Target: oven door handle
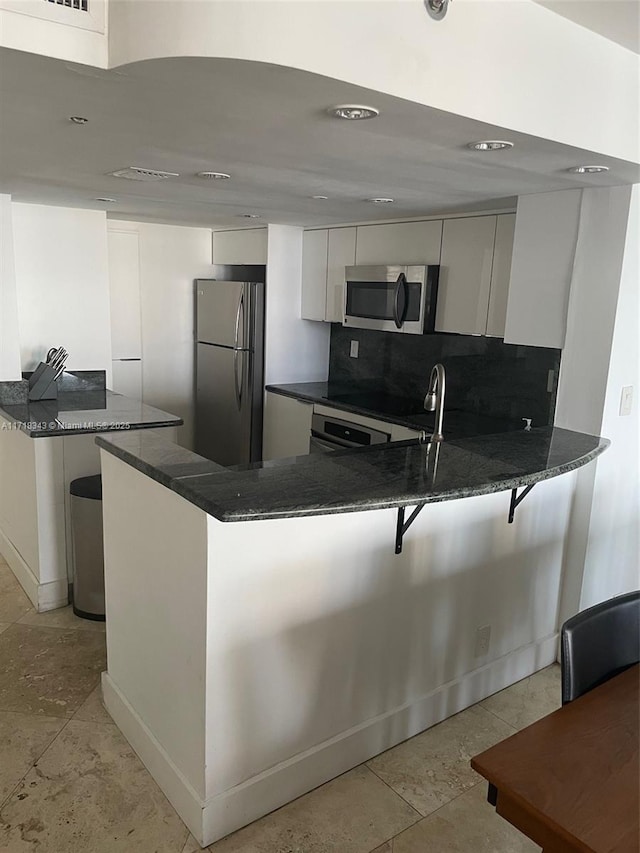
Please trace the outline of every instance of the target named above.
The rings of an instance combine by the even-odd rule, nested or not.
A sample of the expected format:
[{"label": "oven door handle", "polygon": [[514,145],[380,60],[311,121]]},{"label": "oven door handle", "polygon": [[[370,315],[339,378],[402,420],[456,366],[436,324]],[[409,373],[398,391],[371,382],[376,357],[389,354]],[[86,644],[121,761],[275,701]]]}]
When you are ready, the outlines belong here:
[{"label": "oven door handle", "polygon": [[362,446],[359,443],[346,441],[325,433],[311,429],[311,438],[323,443],[325,445],[332,445],[334,448],[337,447],[350,449]]},{"label": "oven door handle", "polygon": [[393,318],[396,326],[399,330],[402,327],[405,317],[407,305],[406,278],[405,273],[400,273],[397,280],[395,289],[394,298]]}]

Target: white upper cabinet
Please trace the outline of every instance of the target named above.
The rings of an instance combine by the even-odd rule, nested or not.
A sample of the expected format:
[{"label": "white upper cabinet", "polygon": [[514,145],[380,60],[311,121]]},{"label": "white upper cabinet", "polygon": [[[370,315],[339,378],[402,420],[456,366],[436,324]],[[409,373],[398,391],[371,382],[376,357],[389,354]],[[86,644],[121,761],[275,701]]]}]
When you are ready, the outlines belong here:
[{"label": "white upper cabinet", "polygon": [[547,347],[562,348],[565,340],[567,309],[579,223],[582,190],[576,189],[519,197],[517,210],[504,342]]},{"label": "white upper cabinet", "polygon": [[355,264],[356,227],[323,229],[304,232],[303,239],[301,314],[303,319],[316,320],[324,320],[328,322],[343,322],[343,292],[345,277],[345,267]]},{"label": "white upper cabinet", "polygon": [[327,229],[306,231],[303,233],[301,314],[303,319],[325,321],[327,294],[328,233]]},{"label": "white upper cabinet", "polygon": [[213,232],[212,260],[214,264],[267,264],[267,228],[246,229],[231,231],[219,231]]},{"label": "white upper cabinet", "polygon": [[497,216],[490,291],[486,330],[486,336],[504,337],[511,268],[516,214],[505,214]]},{"label": "white upper cabinet", "polygon": [[429,221],[357,226],[356,265],[378,264],[440,264],[440,257],[442,233],[442,219]]},{"label": "white upper cabinet", "polygon": [[496,225],[496,215],[444,220],[441,261],[435,327],[436,331],[484,335],[486,331]]},{"label": "white upper cabinet", "polygon": [[345,279],[345,267],[356,264],[356,227],[330,229],[328,236],[328,258],[326,300],[326,308],[325,319],[329,322],[342,322],[343,318],[344,285]]},{"label": "white upper cabinet", "polygon": [[139,237],[137,232],[109,230],[107,235],[108,243],[109,284],[110,296],[112,359],[141,359],[141,315],[139,261]]}]

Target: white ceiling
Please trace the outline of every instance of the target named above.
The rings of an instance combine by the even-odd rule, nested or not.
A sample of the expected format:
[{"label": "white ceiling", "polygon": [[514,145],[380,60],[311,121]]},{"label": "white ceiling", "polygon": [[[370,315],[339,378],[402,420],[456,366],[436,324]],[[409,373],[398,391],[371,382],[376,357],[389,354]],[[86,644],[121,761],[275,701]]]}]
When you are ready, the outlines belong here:
[{"label": "white ceiling", "polygon": [[[515,195],[581,186],[626,184],[640,181],[639,166],[531,136],[527,136],[308,73],[275,66],[229,60],[194,58],[152,60],[108,72],[6,49],[0,51],[0,192],[12,193],[14,200],[108,210],[110,217],[220,227],[254,227],[262,222],[321,225],[510,206]],[[381,111],[377,119],[359,122],[338,121],[327,116],[326,107],[346,102],[371,103]],[[136,183],[112,177],[108,173],[132,165],[181,173],[179,178],[157,183]],[[512,151],[483,153],[469,151],[466,142],[488,138],[507,138],[516,144]],[[592,161],[610,166],[610,173],[588,177],[569,174],[567,167]],[[200,169],[230,172],[232,179],[222,182],[204,181],[194,176]],[[373,205],[363,200],[380,196],[395,198],[393,205]],[[87,116],[89,123],[81,127],[68,121],[70,115]],[[108,206],[94,200],[100,196],[114,197],[118,203]],[[246,212],[260,214],[260,220],[238,218]],[[329,195],[328,201],[311,200],[313,194]]]},{"label": "white ceiling", "polygon": [[640,53],[640,0],[534,0],[539,4],[564,17],[611,40],[636,53]]}]

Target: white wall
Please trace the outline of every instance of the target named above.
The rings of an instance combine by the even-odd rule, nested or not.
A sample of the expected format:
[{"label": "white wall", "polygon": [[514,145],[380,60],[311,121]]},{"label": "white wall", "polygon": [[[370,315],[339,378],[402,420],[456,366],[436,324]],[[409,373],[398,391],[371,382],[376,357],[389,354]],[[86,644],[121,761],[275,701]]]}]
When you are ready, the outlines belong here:
[{"label": "white wall", "polygon": [[[142,385],[144,402],[182,417],[186,423],[178,431],[179,444],[191,448],[193,441],[194,370],[194,278],[211,276],[211,229],[161,225],[113,220],[108,227],[116,231],[135,231],[138,235],[140,303],[142,342]],[[132,293],[132,304],[136,301]]]},{"label": "white wall", "polygon": [[107,253],[106,218],[105,212],[16,203],[12,204],[21,362],[23,370],[33,370],[51,346],[64,346],[69,353],[67,368],[81,370],[106,370],[110,379],[111,362],[110,314]]},{"label": "white wall", "polygon": [[560,615],[561,621],[587,606],[638,586],[638,492],[639,488],[637,407],[633,416],[620,419],[618,412],[622,384],[638,386],[637,224],[629,219],[631,187],[583,190],[578,234],[569,300],[566,338],[559,379],[555,424],[565,428],[606,436],[613,444],[596,462],[579,471],[565,545],[563,594]]},{"label": "white wall", "polygon": [[327,2],[322,0],[188,2],[181,0],[118,0],[110,5],[109,60],[112,67],[143,59],[168,56],[208,56],[254,60],[306,70],[489,123],[633,161],[638,159],[638,74],[637,55],[529,0],[455,0],[445,19],[437,23],[429,17],[421,0],[400,0]]},{"label": "white wall", "polygon": [[0,198],[0,381],[21,379],[21,375],[15,267],[11,196],[2,194]]},{"label": "white wall", "polygon": [[268,225],[265,331],[265,384],[326,380],[328,373],[330,324],[301,320],[302,228],[279,225]]},{"label": "white wall", "polygon": [[108,0],[90,0],[87,12],[74,10],[61,4],[44,3],[40,0],[0,0],[0,46],[53,57],[64,60],[106,68],[108,63],[108,43],[106,21]]},{"label": "white wall", "polygon": [[[638,412],[640,399],[640,350],[639,345],[640,323],[640,270],[638,261],[640,229],[640,186],[636,185],[633,189],[610,357],[601,433],[611,440],[612,446],[599,461],[595,473],[592,509],[588,545],[586,550],[581,602],[582,609],[612,596],[640,587],[640,420]],[[634,397],[631,415],[620,416],[622,386],[632,386]]]}]

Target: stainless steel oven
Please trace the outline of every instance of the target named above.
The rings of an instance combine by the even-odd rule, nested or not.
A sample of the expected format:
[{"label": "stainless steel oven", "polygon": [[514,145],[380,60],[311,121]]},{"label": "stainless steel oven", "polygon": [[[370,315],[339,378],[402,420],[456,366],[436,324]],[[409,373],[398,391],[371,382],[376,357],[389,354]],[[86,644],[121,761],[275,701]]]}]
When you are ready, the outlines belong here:
[{"label": "stainless steel oven", "polygon": [[326,452],[339,449],[363,447],[389,442],[391,437],[389,433],[370,428],[341,418],[314,413],[312,417],[310,445],[310,453]]},{"label": "stainless steel oven", "polygon": [[438,265],[380,265],[376,266],[350,266],[345,268],[343,326],[349,327],[418,334],[434,331],[439,269]]}]

